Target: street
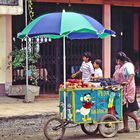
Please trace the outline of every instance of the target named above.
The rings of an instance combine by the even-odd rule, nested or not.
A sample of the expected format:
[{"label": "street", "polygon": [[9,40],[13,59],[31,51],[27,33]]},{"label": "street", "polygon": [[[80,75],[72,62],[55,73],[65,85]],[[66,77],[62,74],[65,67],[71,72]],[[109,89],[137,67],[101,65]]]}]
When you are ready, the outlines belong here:
[{"label": "street", "polygon": [[[80,127],[81,126],[79,126],[75,127],[67,128],[65,132],[64,137],[63,136],[62,140],[76,140],[80,139],[81,140],[93,140],[91,139],[98,140],[104,140],[108,139],[113,140],[121,140],[119,139],[126,140],[139,140],[140,138],[140,131],[137,131],[133,130],[129,133],[123,134],[118,134],[113,138],[104,138],[99,134],[93,136],[89,136],[83,133]],[[17,135],[6,137],[4,137],[0,138],[0,140],[46,140],[46,138],[43,133],[36,133],[32,135]]]},{"label": "street", "polygon": [[[31,104],[25,104],[21,101],[23,100],[18,100],[6,98],[1,98],[0,107],[1,112],[0,114],[1,118],[0,129],[0,140],[46,140],[46,137],[44,136],[43,129],[46,121],[49,117],[56,116],[58,109],[57,104],[58,106],[58,99],[52,99],[45,101],[36,101],[35,103]],[[88,136],[82,131],[80,126],[73,127],[71,126],[67,128],[66,129],[66,130],[62,140],[75,140],[79,139],[82,140],[93,140],[91,139],[100,140],[105,140],[108,138],[104,138],[99,134],[92,136]],[[121,140],[119,139],[126,140],[139,140],[140,138],[140,130],[136,132],[135,130],[135,126],[134,121],[130,118],[129,123],[131,133],[123,134],[117,134],[114,138],[110,138],[110,140]],[[140,111],[138,111],[137,114],[140,118]],[[122,127],[120,123],[119,128],[120,130]],[[140,103],[140,98],[138,98],[138,102]],[[10,117],[11,118],[7,119],[6,119],[9,115]],[[18,108],[15,107],[18,106]],[[50,113],[53,112],[55,113]],[[5,115],[5,120],[4,118]]]}]

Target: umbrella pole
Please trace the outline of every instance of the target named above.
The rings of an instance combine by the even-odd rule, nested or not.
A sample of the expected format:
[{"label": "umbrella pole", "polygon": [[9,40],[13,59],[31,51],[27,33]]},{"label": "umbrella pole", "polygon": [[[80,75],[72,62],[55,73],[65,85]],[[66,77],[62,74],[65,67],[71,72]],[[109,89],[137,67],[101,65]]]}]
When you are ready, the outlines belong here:
[{"label": "umbrella pole", "polygon": [[[25,98],[25,102],[29,102],[28,99],[28,38],[26,35],[26,89]],[[25,0],[25,26],[27,26],[27,1],[29,0]]]},{"label": "umbrella pole", "polygon": [[65,42],[65,36],[63,36],[63,76],[64,80],[63,78],[64,82],[64,119],[66,119],[66,55]]},{"label": "umbrella pole", "polygon": [[28,37],[26,35],[26,91],[25,98],[25,102],[29,102],[28,97]]}]

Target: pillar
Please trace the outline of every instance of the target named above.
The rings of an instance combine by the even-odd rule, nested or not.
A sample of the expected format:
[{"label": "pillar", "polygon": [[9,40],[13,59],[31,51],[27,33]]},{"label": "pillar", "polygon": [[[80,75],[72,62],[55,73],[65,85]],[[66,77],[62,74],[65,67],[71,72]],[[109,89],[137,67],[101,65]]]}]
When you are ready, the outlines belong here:
[{"label": "pillar", "polygon": [[[103,64],[104,77],[106,78],[110,77],[111,73],[111,37],[109,36],[104,39],[103,40],[102,56]],[[107,4],[104,4],[103,7],[103,24],[105,28],[110,29],[111,27],[111,5]]]},{"label": "pillar", "polygon": [[1,24],[0,33],[0,49],[1,47],[0,56],[0,94],[1,96],[4,92],[5,94],[5,85],[9,84],[10,83],[11,85],[12,81],[12,69],[7,69],[8,63],[10,60],[8,58],[9,53],[12,51],[12,17],[10,16],[0,16],[0,26]]},{"label": "pillar", "polygon": [[134,51],[138,53],[139,51],[139,14],[137,13],[135,14],[134,15],[134,19],[133,17],[134,23],[133,27],[134,25],[133,29],[134,31],[133,35],[133,38],[134,42],[133,40]]},{"label": "pillar", "polygon": [[60,76],[61,74],[61,70],[60,72],[61,67],[60,63],[61,65],[61,47],[60,49],[61,45],[61,42],[60,41],[62,40],[58,39],[57,38],[55,45],[56,43],[55,48],[56,54],[55,58],[56,60],[55,68],[56,72],[56,80],[55,91],[57,94],[61,80]]}]

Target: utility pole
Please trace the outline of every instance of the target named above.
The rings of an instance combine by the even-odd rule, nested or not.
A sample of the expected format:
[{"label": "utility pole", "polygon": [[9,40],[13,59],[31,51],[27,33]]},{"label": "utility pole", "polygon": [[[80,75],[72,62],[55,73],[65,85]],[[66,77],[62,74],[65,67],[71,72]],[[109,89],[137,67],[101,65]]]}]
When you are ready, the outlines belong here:
[{"label": "utility pole", "polygon": [[25,25],[26,27],[28,23],[26,22],[28,21],[27,14],[27,8],[28,10],[27,5],[27,1],[29,0],[25,0]]}]

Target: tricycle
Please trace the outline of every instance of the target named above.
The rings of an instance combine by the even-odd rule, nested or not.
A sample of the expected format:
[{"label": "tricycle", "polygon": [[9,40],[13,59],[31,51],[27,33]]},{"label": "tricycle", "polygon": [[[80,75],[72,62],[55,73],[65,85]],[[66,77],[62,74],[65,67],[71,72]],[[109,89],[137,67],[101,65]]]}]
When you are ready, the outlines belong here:
[{"label": "tricycle", "polygon": [[68,89],[60,88],[59,91],[59,99],[60,117],[54,117],[49,119],[46,123],[44,129],[44,133],[48,140],[58,140],[62,138],[65,132],[66,126],[70,123],[78,125],[81,125],[81,130],[88,135],[93,135],[97,133],[98,132],[104,137],[108,138],[113,137],[117,134],[118,128],[118,124],[122,122],[123,118],[122,113],[122,93],[123,89],[121,85],[109,86],[97,88],[98,87],[90,88],[66,88]]}]

